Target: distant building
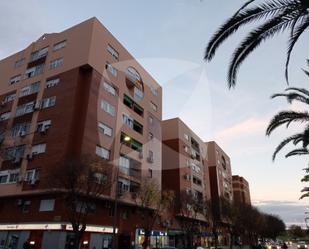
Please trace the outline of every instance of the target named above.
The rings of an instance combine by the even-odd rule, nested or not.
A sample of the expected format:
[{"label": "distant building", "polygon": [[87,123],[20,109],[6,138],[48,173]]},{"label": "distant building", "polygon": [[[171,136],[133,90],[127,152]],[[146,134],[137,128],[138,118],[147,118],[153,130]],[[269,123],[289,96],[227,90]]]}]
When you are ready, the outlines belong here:
[{"label": "distant building", "polygon": [[213,210],[213,214],[216,218],[217,225],[219,232],[219,244],[227,246],[229,243],[229,234],[227,230],[228,226],[228,222],[226,218],[222,214],[222,201],[231,202],[233,201],[232,175],[231,168],[231,164],[229,156],[224,151],[216,142],[212,141],[205,143],[207,147],[208,156],[209,172],[211,195],[211,199]]},{"label": "distant building", "polygon": [[[95,17],[59,33],[45,34],[26,48],[0,61],[0,126],[7,131],[3,137],[6,147],[1,149],[6,155],[0,165],[0,246],[9,247],[13,244],[19,249],[28,237],[38,248],[51,249],[64,248],[65,244],[70,243],[70,235],[69,222],[65,216],[63,204],[56,193],[46,187],[44,180],[56,164],[71,156],[79,157],[84,154],[91,155],[109,165],[119,161],[120,171],[118,181],[115,181],[105,201],[97,201],[94,212],[89,217],[89,227],[82,240],[91,248],[109,248],[111,242],[113,207],[110,201],[115,195],[115,188],[117,184],[122,192],[128,192],[120,201],[117,222],[119,248],[131,248],[132,243],[138,247],[143,234],[138,225],[138,218],[132,207],[134,193],[139,187],[143,179],[156,179],[161,189],[161,130],[162,108],[162,88],[149,74]],[[153,231],[157,245],[166,243],[162,231]],[[124,136],[128,136],[132,139],[121,147]]]},{"label": "distant building", "polygon": [[251,201],[250,194],[249,184],[245,178],[241,176],[235,175],[232,176],[233,186],[233,194],[234,202],[240,204],[246,204],[251,205]]},{"label": "distant building", "polygon": [[[210,188],[207,155],[207,147],[200,137],[198,137],[180,118],[172,118],[174,119],[162,120],[162,189],[173,190],[177,196],[182,193],[186,193],[191,194],[201,202],[204,200],[210,200]],[[178,221],[184,218],[179,216],[179,208],[177,205],[171,214],[175,215],[169,220],[169,227],[168,234],[173,246],[176,246],[180,243],[181,237],[180,231],[181,227]],[[195,217],[197,222],[199,222],[205,226],[204,235],[197,238],[202,246],[208,246],[207,241],[208,237],[205,235],[209,225],[206,219],[201,214],[200,216]]]}]

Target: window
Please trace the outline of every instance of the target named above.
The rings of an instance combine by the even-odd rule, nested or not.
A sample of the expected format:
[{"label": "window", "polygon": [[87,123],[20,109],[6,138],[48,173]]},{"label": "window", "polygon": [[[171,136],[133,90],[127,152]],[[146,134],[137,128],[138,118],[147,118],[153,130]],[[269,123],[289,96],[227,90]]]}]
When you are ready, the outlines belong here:
[{"label": "window", "polygon": [[131,139],[129,142],[127,142],[123,139],[129,135],[126,135],[126,134],[122,132],[121,134],[120,141],[120,142],[125,144],[126,146],[130,147],[134,150],[140,151],[141,153],[142,149],[142,143],[141,143],[138,141],[132,138]]},{"label": "window", "polygon": [[184,134],[184,136],[185,140],[189,141],[189,136],[186,134]]},{"label": "window", "polygon": [[24,201],[22,205],[22,212],[24,213],[28,213],[30,208],[31,202],[32,201]]},{"label": "window", "polygon": [[152,178],[153,174],[153,173],[152,169],[148,169],[148,177],[151,178]]},{"label": "window", "polygon": [[123,123],[127,125],[128,126],[133,129],[133,122],[135,121],[126,114],[123,114]]},{"label": "window", "polygon": [[193,183],[200,186],[201,184],[202,186],[202,181],[198,178],[194,176],[193,177]]},{"label": "window", "polygon": [[43,73],[44,65],[45,64],[41,64],[36,66],[35,66],[26,70],[25,74],[25,78],[29,78],[34,77],[38,75]]},{"label": "window", "polygon": [[60,50],[60,49],[65,47],[66,45],[66,41],[65,40],[60,42],[59,42],[55,44],[54,43],[53,50],[54,51]]},{"label": "window", "polygon": [[98,183],[99,184],[107,184],[108,180],[108,178],[107,174],[96,172],[98,173],[94,173],[94,182]]},{"label": "window", "polygon": [[48,51],[48,47],[44,47],[46,48],[43,48],[34,52],[32,52],[30,58],[30,62],[36,60],[37,60],[46,56],[47,56]]},{"label": "window", "polygon": [[138,100],[138,101],[142,100],[144,95],[143,91],[135,87],[134,90],[134,99]]},{"label": "window", "polygon": [[200,173],[201,172],[201,168],[197,165],[193,163],[191,165],[193,171],[197,173]]},{"label": "window", "polygon": [[105,81],[103,83],[103,87],[106,91],[114,96],[116,95],[117,91],[115,87],[111,84]]},{"label": "window", "polygon": [[118,181],[118,186],[119,194],[121,194],[125,192],[129,192],[130,190],[130,181],[123,178],[119,178]]},{"label": "window", "polygon": [[13,173],[12,171],[9,176],[9,183],[16,183],[18,181],[19,177],[19,173],[17,172]]},{"label": "window", "polygon": [[185,151],[185,152],[189,153],[189,147],[187,146],[184,147]]},{"label": "window", "polygon": [[149,119],[149,124],[153,124],[153,117],[151,116],[149,116],[148,121]]},{"label": "window", "polygon": [[124,210],[122,214],[122,218],[125,220],[127,220],[129,216],[129,212],[126,208],[126,210]]},{"label": "window", "polygon": [[25,58],[20,58],[22,59],[17,60],[15,63],[14,67],[16,68],[20,67],[24,64],[25,60]]},{"label": "window", "polygon": [[153,163],[154,161],[154,155],[153,151],[149,150],[148,155],[148,160],[147,158],[148,162]]},{"label": "window", "polygon": [[124,94],[124,96],[123,103],[139,115],[143,117],[144,109],[133,100],[131,98]]},{"label": "window", "polygon": [[103,123],[100,122],[98,123],[99,131],[103,134],[111,137],[112,135],[112,128],[111,128]]},{"label": "window", "polygon": [[30,101],[32,102],[29,102],[23,105],[17,107],[16,112],[16,116],[20,116],[25,114],[30,113],[34,111],[35,101]]},{"label": "window", "polygon": [[63,58],[59,58],[51,61],[50,60],[49,69],[54,69],[62,65],[63,63]]},{"label": "window", "polygon": [[44,87],[48,88],[53,87],[57,85],[59,85],[57,84],[61,81],[60,80],[59,78],[54,78],[56,79],[51,79],[46,81],[46,86]]},{"label": "window", "polygon": [[56,199],[44,199],[46,200],[41,200],[40,202],[40,206],[39,211],[41,212],[48,211],[52,211],[54,210],[55,200]]},{"label": "window", "polygon": [[117,73],[117,69],[113,67],[110,63],[107,63],[106,65],[106,69],[115,77],[116,77],[118,72]]},{"label": "window", "polygon": [[15,124],[11,129],[11,133],[12,137],[23,136],[27,134],[30,130],[31,124],[30,122],[25,122],[27,123],[23,123]]},{"label": "window", "polygon": [[51,126],[51,120],[44,120],[46,121],[41,121],[37,123],[37,132],[43,132],[50,128]]},{"label": "window", "polygon": [[40,171],[37,169],[31,169],[26,171],[25,180],[27,182],[30,184],[35,184],[38,180],[39,182],[40,175]]},{"label": "window", "polygon": [[159,95],[158,94],[158,92],[156,88],[152,86],[150,86],[151,93],[155,96]]},{"label": "window", "polygon": [[119,59],[119,53],[109,44],[108,43],[107,50],[114,58],[115,59],[118,61]]},{"label": "window", "polygon": [[154,137],[153,133],[149,132],[148,136],[149,140],[152,140]]},{"label": "window", "polygon": [[56,96],[51,97],[47,98],[41,100],[41,107],[42,109],[54,106],[56,101]]},{"label": "window", "polygon": [[110,151],[102,147],[98,146],[96,146],[96,154],[102,158],[109,160],[110,156]]},{"label": "window", "polygon": [[2,113],[0,116],[0,121],[8,120],[10,118],[10,114],[12,113],[8,112],[4,112],[6,113]]},{"label": "window", "polygon": [[40,82],[34,82],[36,83],[32,83],[31,85],[26,86],[22,88],[19,95],[20,95],[20,97],[26,96],[34,93],[38,92],[40,87]]},{"label": "window", "polygon": [[0,175],[0,184],[3,184],[7,183],[8,179],[8,175]]},{"label": "window", "polygon": [[34,155],[40,154],[45,152],[46,148],[46,144],[36,144],[38,145],[33,145],[32,148],[31,153]]},{"label": "window", "polygon": [[20,158],[24,156],[25,149],[25,145],[21,145],[12,147],[6,149],[5,154],[5,158],[6,160],[10,160]]},{"label": "window", "polygon": [[16,97],[16,93],[11,93],[13,94],[9,94],[5,96],[2,102],[3,103],[7,103],[14,100]]},{"label": "window", "polygon": [[21,79],[21,75],[17,75],[12,77],[11,77],[9,82],[10,84],[11,85],[16,83],[20,81]]},{"label": "window", "polygon": [[114,106],[110,104],[106,101],[103,100],[101,103],[101,108],[106,112],[113,116],[115,116],[115,108]]},{"label": "window", "polygon": [[152,110],[156,112],[158,108],[157,109],[157,105],[152,102],[150,102],[150,106]]},{"label": "window", "polygon": [[122,156],[120,156],[119,161],[120,171],[124,174],[129,175],[130,173],[130,159],[126,157]]}]

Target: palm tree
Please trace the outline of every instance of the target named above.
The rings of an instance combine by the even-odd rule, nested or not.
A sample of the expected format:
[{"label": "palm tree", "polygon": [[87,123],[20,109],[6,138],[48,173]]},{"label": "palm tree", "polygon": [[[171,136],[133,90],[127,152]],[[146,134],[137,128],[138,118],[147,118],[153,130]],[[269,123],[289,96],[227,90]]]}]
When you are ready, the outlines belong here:
[{"label": "palm tree", "polygon": [[[269,136],[276,128],[284,125],[288,128],[291,123],[296,122],[303,123],[307,123],[304,130],[301,132],[290,136],[283,140],[276,148],[273,154],[273,160],[275,160],[276,156],[280,150],[288,144],[293,143],[295,147],[300,144],[300,146],[286,154],[286,158],[287,157],[298,155],[304,155],[309,154],[308,146],[309,144],[309,111],[294,111],[291,110],[287,111],[282,111],[275,115],[270,122],[265,134]],[[271,98],[281,97],[285,97],[290,105],[293,101],[297,101],[309,105],[309,91],[305,89],[301,88],[290,87],[285,90],[285,93],[278,94],[274,94]]]},{"label": "palm tree", "polygon": [[234,51],[229,67],[228,74],[228,84],[229,88],[234,87],[236,83],[238,69],[242,63],[254,49],[255,49],[264,41],[283,31],[288,30],[290,31],[290,36],[288,42],[287,55],[285,69],[285,76],[288,83],[288,68],[291,54],[296,43],[302,34],[306,31],[309,26],[309,0],[264,0],[264,3],[253,6],[251,6],[255,0],[249,0],[230,18],[218,29],[209,42],[207,46],[204,59],[209,62],[214,56],[219,46],[229,37],[241,27],[247,24],[264,20],[262,24],[250,32]]}]

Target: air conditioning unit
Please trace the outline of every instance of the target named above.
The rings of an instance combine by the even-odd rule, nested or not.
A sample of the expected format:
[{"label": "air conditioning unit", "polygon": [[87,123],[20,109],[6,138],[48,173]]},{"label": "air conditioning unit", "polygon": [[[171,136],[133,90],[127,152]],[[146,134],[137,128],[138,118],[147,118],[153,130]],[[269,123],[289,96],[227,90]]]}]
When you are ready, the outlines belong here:
[{"label": "air conditioning unit", "polygon": [[24,178],[23,177],[19,175],[17,180],[17,184],[18,182],[19,184],[23,182]]},{"label": "air conditioning unit", "polygon": [[43,135],[44,135],[48,132],[47,131],[48,128],[44,126],[43,125],[42,129],[40,129],[39,133]]},{"label": "air conditioning unit", "polygon": [[143,159],[143,152],[141,150],[139,153],[139,158],[142,159]]},{"label": "air conditioning unit", "polygon": [[22,206],[23,204],[23,200],[21,199],[17,199],[17,206]]},{"label": "air conditioning unit", "polygon": [[38,99],[35,103],[34,108],[34,110],[39,110],[41,107],[41,103]]},{"label": "air conditioning unit", "polygon": [[20,137],[25,137],[26,135],[26,131],[20,131],[19,134]]},{"label": "air conditioning unit", "polygon": [[16,164],[20,164],[22,160],[22,158],[20,157],[17,157],[13,158],[13,163]]},{"label": "air conditioning unit", "polygon": [[26,158],[29,162],[30,161],[32,160],[34,155],[31,153],[32,154],[27,154]]},{"label": "air conditioning unit", "polygon": [[33,178],[29,180],[28,183],[30,185],[35,185],[37,181],[35,178]]},{"label": "air conditioning unit", "polygon": [[184,177],[186,180],[190,181],[191,179],[191,175],[189,174],[185,174]]}]

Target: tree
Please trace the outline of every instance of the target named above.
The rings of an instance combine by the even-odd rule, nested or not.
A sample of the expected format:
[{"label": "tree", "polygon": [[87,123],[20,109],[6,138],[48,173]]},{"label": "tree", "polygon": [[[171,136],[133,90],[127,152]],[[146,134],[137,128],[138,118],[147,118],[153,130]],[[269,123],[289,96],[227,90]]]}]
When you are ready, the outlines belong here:
[{"label": "tree", "polygon": [[179,210],[178,220],[183,231],[185,235],[186,241],[185,239],[186,248],[191,249],[193,245],[193,235],[198,234],[203,223],[207,223],[207,219],[205,216],[207,206],[202,198],[197,197],[194,193],[183,190],[178,194],[177,199],[177,210]]},{"label": "tree", "polygon": [[[296,134],[290,136],[283,140],[276,148],[273,154],[273,160],[275,160],[276,156],[280,150],[290,143],[293,143],[294,147],[301,143],[301,146],[293,150],[286,154],[286,158],[287,157],[298,155],[305,155],[309,153],[307,148],[309,144],[309,115],[308,111],[294,111],[291,110],[287,111],[282,111],[275,115],[270,122],[267,128],[266,133],[269,137],[274,130],[283,125],[284,125],[288,128],[290,124],[296,122],[301,123],[305,123],[306,125],[304,130]],[[297,101],[309,105],[309,91],[302,88],[298,88],[293,87],[285,89],[285,93],[277,94],[273,95],[272,98],[281,97],[285,97],[290,105],[293,101]]]},{"label": "tree", "polygon": [[291,33],[288,42],[287,55],[285,69],[286,80],[288,81],[288,68],[291,54],[295,45],[301,36],[309,27],[309,0],[266,0],[262,3],[251,7],[255,0],[249,0],[230,18],[220,27],[210,40],[207,46],[204,58],[208,62],[214,57],[217,50],[223,42],[238,30],[242,26],[255,22],[264,21],[261,25],[251,31],[244,39],[234,51],[229,67],[228,74],[228,85],[230,88],[236,86],[237,73],[240,66],[247,57],[264,41],[271,38],[275,35],[287,30]]},{"label": "tree", "polygon": [[302,226],[295,225],[291,225],[288,230],[288,232],[293,238],[297,238],[302,237],[305,235],[305,231],[300,227]]},{"label": "tree", "polygon": [[106,191],[110,190],[112,182],[110,182],[112,170],[111,166],[103,163],[87,156],[86,156],[81,159],[72,158],[66,160],[53,169],[53,172],[48,180],[50,187],[58,188],[61,192],[60,197],[64,203],[66,217],[72,226],[74,237],[72,249],[78,249],[79,247],[82,236],[86,228],[89,215],[95,210],[95,202],[98,198],[102,198]]},{"label": "tree", "polygon": [[277,216],[269,214],[264,214],[264,219],[263,223],[261,227],[262,233],[261,231],[261,236],[262,238],[266,238],[276,240],[276,238],[284,233],[286,228],[284,222]]},{"label": "tree", "polygon": [[140,216],[141,220],[141,228],[144,229],[145,239],[143,245],[143,249],[146,249],[150,244],[150,240],[151,232],[155,226],[156,222],[160,221],[162,216],[169,208],[173,206],[174,197],[174,193],[171,191],[161,191],[158,185],[154,180],[152,181],[148,179],[144,179],[139,189],[136,194],[135,199]]}]

